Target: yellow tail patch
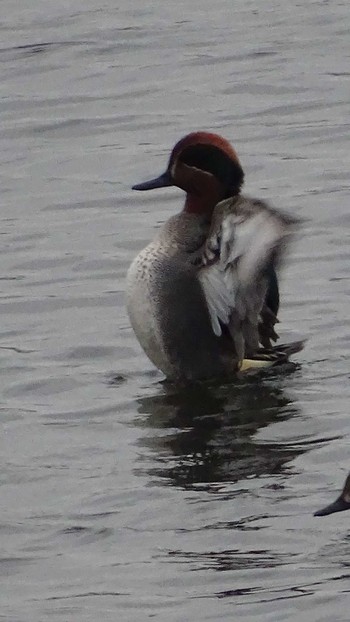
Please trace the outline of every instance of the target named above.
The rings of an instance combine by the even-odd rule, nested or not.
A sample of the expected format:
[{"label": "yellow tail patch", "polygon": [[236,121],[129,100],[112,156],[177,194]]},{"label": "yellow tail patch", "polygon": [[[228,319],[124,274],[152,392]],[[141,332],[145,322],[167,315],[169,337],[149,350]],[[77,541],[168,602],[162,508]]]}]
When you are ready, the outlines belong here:
[{"label": "yellow tail patch", "polygon": [[240,372],[243,372],[254,369],[259,369],[271,367],[275,361],[273,360],[261,360],[247,359],[243,359],[240,363],[238,368]]}]

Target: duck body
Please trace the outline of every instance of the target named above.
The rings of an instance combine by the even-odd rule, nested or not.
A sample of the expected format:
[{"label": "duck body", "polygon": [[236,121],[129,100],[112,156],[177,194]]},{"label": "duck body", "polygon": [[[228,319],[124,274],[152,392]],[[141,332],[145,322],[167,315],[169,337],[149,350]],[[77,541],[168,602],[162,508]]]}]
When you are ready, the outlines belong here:
[{"label": "duck body", "polygon": [[182,212],[168,220],[156,237],[133,261],[127,275],[127,305],[132,327],[143,349],[152,362],[169,378],[193,380],[223,374],[225,370],[220,352],[220,341],[213,332],[204,294],[198,276],[198,271],[194,259],[198,250],[202,247],[209,229],[209,223],[200,217]]},{"label": "duck body", "polygon": [[[149,358],[169,379],[191,381],[231,375],[238,370],[247,355],[255,358],[262,344],[266,351],[277,337],[274,328],[278,306],[278,284],[275,268],[281,245],[291,232],[292,220],[282,216],[262,202],[241,196],[240,191],[243,175],[237,156],[227,141],[213,134],[198,132],[187,136],[176,145],[171,155],[166,173],[158,178],[133,187],[141,191],[175,184],[187,193],[184,209],[165,223],[151,243],[139,253],[129,268],[127,279],[127,307],[133,329],[142,347]],[[281,356],[286,360],[286,351]]]}]

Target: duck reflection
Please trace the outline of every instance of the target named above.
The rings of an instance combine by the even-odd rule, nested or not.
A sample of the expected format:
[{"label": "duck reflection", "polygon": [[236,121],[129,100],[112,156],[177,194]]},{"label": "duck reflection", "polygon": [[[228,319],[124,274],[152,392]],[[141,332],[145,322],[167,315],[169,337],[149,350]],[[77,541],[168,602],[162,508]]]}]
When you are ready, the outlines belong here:
[{"label": "duck reflection", "polygon": [[285,420],[298,412],[293,402],[284,392],[280,378],[262,382],[260,378],[252,378],[227,386],[190,386],[179,391],[165,384],[159,393],[151,397],[143,397],[138,400],[139,416],[136,423],[147,431],[138,443],[146,450],[140,457],[143,466],[138,465],[137,471],[163,480],[165,484],[188,488],[200,485],[209,490],[221,483],[234,481],[254,475],[275,474],[281,472],[285,464],[304,450],[276,442],[264,443],[255,438],[259,429],[277,421]]}]

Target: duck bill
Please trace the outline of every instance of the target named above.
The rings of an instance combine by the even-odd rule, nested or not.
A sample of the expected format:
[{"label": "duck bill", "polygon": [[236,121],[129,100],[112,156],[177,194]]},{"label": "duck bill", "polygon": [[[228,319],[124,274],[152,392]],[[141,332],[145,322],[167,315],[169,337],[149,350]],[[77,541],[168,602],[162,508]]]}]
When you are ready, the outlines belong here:
[{"label": "duck bill", "polygon": [[337,512],[345,511],[350,509],[350,503],[346,501],[341,497],[339,497],[336,501],[315,513],[314,516],[324,516]]},{"label": "duck bill", "polygon": [[132,186],[132,189],[142,191],[149,190],[166,187],[174,185],[169,172],[167,171],[158,177],[142,183]]}]

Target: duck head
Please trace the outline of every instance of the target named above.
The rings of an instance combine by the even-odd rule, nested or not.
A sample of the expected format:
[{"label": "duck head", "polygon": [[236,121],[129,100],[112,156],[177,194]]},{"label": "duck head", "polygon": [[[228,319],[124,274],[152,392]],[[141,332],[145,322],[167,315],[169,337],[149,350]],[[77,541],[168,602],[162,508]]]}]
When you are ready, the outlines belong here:
[{"label": "duck head", "polygon": [[171,186],[176,186],[184,190],[187,196],[184,208],[186,212],[202,214],[210,214],[218,202],[231,196],[238,195],[243,184],[244,174],[237,155],[235,151],[227,140],[216,134],[205,132],[194,132],[181,139],[173,148],[166,171],[158,177],[143,183],[134,185],[133,189],[142,191]]}]

